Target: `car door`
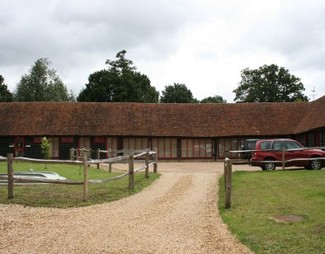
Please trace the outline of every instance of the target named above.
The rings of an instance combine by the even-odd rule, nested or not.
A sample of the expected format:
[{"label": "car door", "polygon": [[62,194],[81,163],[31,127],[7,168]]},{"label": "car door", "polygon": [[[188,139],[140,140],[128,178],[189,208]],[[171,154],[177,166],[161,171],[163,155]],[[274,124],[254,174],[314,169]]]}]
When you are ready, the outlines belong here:
[{"label": "car door", "polygon": [[[305,158],[305,153],[302,146],[296,142],[292,141],[287,141],[286,144],[287,151],[286,152],[286,160],[292,160],[296,159]],[[293,161],[288,164],[289,165],[297,165],[295,166],[305,165],[306,161]]]},{"label": "car door", "polygon": [[[286,149],[286,145],[285,141],[274,141],[273,143],[273,147],[272,147],[274,155],[275,155],[277,161],[282,161],[283,150]],[[286,153],[285,156],[285,160],[287,160],[288,159]]]}]

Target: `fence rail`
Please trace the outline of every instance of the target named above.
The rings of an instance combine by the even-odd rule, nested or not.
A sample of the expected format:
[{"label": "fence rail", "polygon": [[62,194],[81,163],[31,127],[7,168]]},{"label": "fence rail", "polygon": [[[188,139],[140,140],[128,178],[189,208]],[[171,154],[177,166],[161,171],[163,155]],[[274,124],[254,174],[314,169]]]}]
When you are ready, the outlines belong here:
[{"label": "fence rail", "polygon": [[[228,158],[225,158],[224,163],[224,178],[225,198],[225,209],[230,209],[231,207],[232,187],[232,165],[234,164],[232,160]],[[282,160],[280,161],[274,161],[276,160],[268,161],[259,161],[262,163],[275,163],[282,164],[282,168],[285,169],[286,162],[287,163],[288,163],[296,161],[305,161],[320,160],[324,160],[325,162],[325,157],[304,158],[300,158],[294,159],[284,160],[285,156],[282,156]],[[236,152],[236,153],[243,152],[248,152],[246,151],[241,150],[239,151],[233,151]],[[247,164],[251,164],[248,161]],[[253,151],[257,151],[255,150],[250,150]],[[228,151],[231,152],[233,152],[232,151]]]},{"label": "fence rail", "polygon": [[[89,159],[85,155],[82,161],[78,160],[51,160],[35,159],[23,157],[13,157],[13,154],[8,154],[7,157],[0,156],[0,161],[7,161],[7,175],[1,176],[0,175],[0,179],[7,180],[8,184],[8,198],[10,199],[14,197],[13,193],[14,187],[14,183],[47,183],[56,184],[79,185],[83,185],[83,201],[88,201],[88,184],[92,184],[107,183],[112,181],[117,180],[129,175],[129,181],[128,186],[132,191],[134,188],[134,174],[140,171],[145,169],[145,177],[148,178],[149,176],[149,167],[153,165],[154,167],[153,173],[157,173],[157,166],[158,164],[156,151],[146,150],[137,151],[137,154],[134,154],[114,157],[100,160],[99,159],[95,160]],[[30,177],[20,177],[14,176],[13,161],[24,161],[36,163],[53,164],[61,164],[84,165],[84,180],[82,181],[65,180],[47,179],[37,179]],[[89,164],[112,163],[120,163],[118,162],[129,163],[129,170],[121,175],[101,180],[88,180],[88,170]],[[146,159],[144,165],[134,170],[134,159],[142,156],[146,156]],[[150,162],[150,156],[154,155],[154,160]]]}]

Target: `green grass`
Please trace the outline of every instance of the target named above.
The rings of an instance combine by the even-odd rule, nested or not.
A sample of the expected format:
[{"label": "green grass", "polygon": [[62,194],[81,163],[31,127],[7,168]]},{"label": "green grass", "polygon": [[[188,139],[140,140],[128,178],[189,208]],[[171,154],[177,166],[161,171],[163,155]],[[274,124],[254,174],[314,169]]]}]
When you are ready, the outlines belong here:
[{"label": "green grass", "polygon": [[[135,173],[135,187],[133,191],[128,189],[128,176],[122,178],[118,180],[107,183],[97,184],[89,184],[89,198],[87,202],[83,202],[83,185],[42,184],[40,185],[14,186],[14,199],[8,199],[7,185],[0,186],[0,203],[9,204],[9,203],[20,204],[28,206],[52,207],[65,208],[70,207],[87,206],[95,204],[99,204],[116,200],[129,196],[138,192],[149,185],[159,177],[159,174],[149,173],[149,179],[145,179],[144,172]],[[45,170],[44,164],[37,164],[22,162],[15,162],[13,165],[14,171],[26,171],[31,168],[35,171],[50,171],[55,172],[65,177],[70,180],[83,181],[83,165],[49,164]],[[108,179],[121,174],[117,172],[109,173],[103,170],[99,170],[91,167],[88,173],[89,179]],[[7,164],[1,161],[0,166],[0,173],[7,173]]]},{"label": "green grass", "polygon": [[[232,205],[231,209],[224,209],[224,179],[220,178],[219,203],[219,210],[224,221],[228,224],[231,231],[246,245],[256,253],[311,253],[315,254],[320,253],[325,253],[325,170],[319,170],[315,171],[307,170],[287,170],[289,171],[245,172],[233,172],[233,179]],[[276,222],[273,218],[280,215],[295,215],[304,218],[299,222]]]}]

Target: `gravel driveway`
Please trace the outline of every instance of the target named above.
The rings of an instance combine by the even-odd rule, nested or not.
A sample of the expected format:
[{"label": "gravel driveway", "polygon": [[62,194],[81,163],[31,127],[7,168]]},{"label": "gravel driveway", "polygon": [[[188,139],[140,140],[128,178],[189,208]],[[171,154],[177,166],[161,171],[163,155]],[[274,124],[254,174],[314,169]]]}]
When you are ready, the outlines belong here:
[{"label": "gravel driveway", "polygon": [[[0,205],[0,253],[251,253],[248,249],[236,240],[229,232],[219,216],[216,204],[217,180],[223,173],[223,164],[214,162],[206,163],[166,163],[160,162],[158,169],[163,175],[152,185],[140,193],[121,200],[105,204],[87,207],[67,209],[37,208],[25,207],[18,205]],[[244,166],[234,166],[239,171]]]}]

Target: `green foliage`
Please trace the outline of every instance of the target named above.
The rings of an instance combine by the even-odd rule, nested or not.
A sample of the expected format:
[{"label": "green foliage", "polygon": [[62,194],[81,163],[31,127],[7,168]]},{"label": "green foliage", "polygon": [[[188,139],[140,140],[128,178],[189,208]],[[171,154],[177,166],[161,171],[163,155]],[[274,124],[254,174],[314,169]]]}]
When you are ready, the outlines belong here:
[{"label": "green foliage", "polygon": [[76,101],[114,102],[133,102],[154,103],[158,102],[159,93],[155,88],[150,85],[150,80],[146,75],[136,72],[136,68],[132,66],[133,62],[125,58],[126,51],[122,50],[116,54],[117,61],[109,60],[105,62],[109,65],[108,69],[98,71],[90,75],[88,79],[88,83],[84,89],[80,93]]},{"label": "green foliage", "polygon": [[[135,188],[133,192],[128,189],[128,177],[124,177],[118,180],[101,184],[89,184],[89,200],[86,202],[82,201],[83,195],[83,185],[44,184],[38,185],[33,185],[15,186],[14,191],[14,199],[7,199],[7,188],[0,188],[0,203],[9,204],[11,203],[29,206],[44,207],[54,207],[63,208],[85,206],[104,203],[114,201],[134,194],[139,192],[159,178],[159,174],[149,173],[149,179],[145,177],[143,172],[135,174]],[[49,164],[47,167],[47,171],[55,172],[71,180],[79,181],[83,181],[83,166],[60,164]],[[117,172],[109,173],[105,171],[90,167],[88,173],[89,179],[96,180],[100,180],[112,178],[121,174],[121,172]],[[18,162],[13,165],[14,171],[25,171],[31,167],[35,171],[44,171],[42,164]],[[6,173],[6,163],[0,161],[0,173]]]},{"label": "green foliage", "polygon": [[299,81],[301,79],[290,74],[288,70],[282,67],[279,68],[277,65],[271,64],[273,65],[265,65],[256,69],[251,70],[247,68],[241,71],[241,75],[242,79],[240,82],[238,87],[233,92],[236,94],[235,101],[244,102],[287,102],[304,101],[308,101],[308,98],[301,92],[305,90],[303,83]]},{"label": "green foliage", "polygon": [[49,141],[46,137],[43,137],[41,141],[41,153],[44,159],[50,159],[51,157],[51,145]]},{"label": "green foliage", "polygon": [[2,75],[0,75],[0,102],[9,102],[13,101],[13,96],[9,90],[8,89],[7,85],[5,84],[4,83],[4,79]]},{"label": "green foliage", "polygon": [[162,95],[160,99],[161,104],[162,103],[197,103],[197,101],[193,96],[192,91],[187,88],[185,84],[174,83],[174,85],[170,85],[166,86],[164,91],[162,91]]},{"label": "green foliage", "polygon": [[[312,171],[308,170],[283,170],[279,171],[255,172],[233,172],[232,208],[228,210],[224,209],[224,187],[223,178],[220,179],[219,200],[219,209],[223,219],[229,226],[231,230],[239,239],[256,253],[277,253],[281,254],[294,253],[322,253],[325,248],[325,193],[324,188],[325,174],[325,170]],[[303,221],[287,222],[279,222],[275,220],[277,216],[292,215],[301,217]]]},{"label": "green foliage", "polygon": [[49,68],[50,62],[45,58],[40,58],[35,62],[30,71],[30,73],[23,76],[17,86],[15,93],[15,100],[23,102],[32,101],[73,101],[73,93],[69,94],[67,89],[65,85],[60,78],[56,73],[56,70]]},{"label": "green foliage", "polygon": [[205,98],[200,101],[200,103],[227,103],[227,101],[222,98],[224,97],[217,95],[216,96],[210,97]]}]

